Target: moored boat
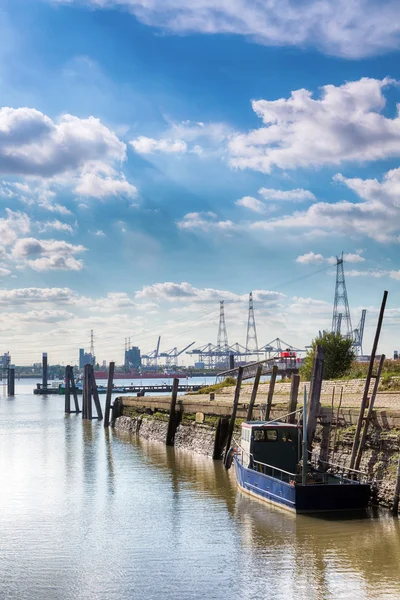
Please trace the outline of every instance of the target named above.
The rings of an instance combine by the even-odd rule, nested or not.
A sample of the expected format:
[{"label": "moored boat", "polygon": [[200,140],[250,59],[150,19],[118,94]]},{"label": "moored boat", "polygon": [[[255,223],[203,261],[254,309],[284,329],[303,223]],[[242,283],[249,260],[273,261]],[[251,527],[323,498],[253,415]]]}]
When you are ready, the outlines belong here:
[{"label": "moored boat", "polygon": [[304,445],[302,450],[302,431],[300,426],[280,422],[250,421],[242,424],[241,441],[231,452],[230,457],[234,462],[237,481],[240,490],[249,495],[297,513],[361,509],[366,509],[370,498],[370,485],[362,480],[360,472],[338,472],[333,465],[318,463],[312,464],[307,459],[309,454]]}]

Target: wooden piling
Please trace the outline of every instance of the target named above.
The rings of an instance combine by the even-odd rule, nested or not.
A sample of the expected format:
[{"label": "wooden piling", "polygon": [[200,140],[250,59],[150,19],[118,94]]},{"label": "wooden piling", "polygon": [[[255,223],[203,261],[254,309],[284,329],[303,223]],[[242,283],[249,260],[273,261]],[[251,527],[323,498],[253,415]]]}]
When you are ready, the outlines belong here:
[{"label": "wooden piling", "polygon": [[113,403],[112,407],[111,418],[111,427],[114,427],[116,419],[120,417],[122,415],[122,411],[123,407],[122,400],[121,398],[116,398]]},{"label": "wooden piling", "polygon": [[312,373],[310,385],[310,399],[308,408],[307,425],[307,434],[308,450],[311,451],[317,423],[317,417],[320,411],[320,401],[325,355],[325,348],[317,344],[315,350]]},{"label": "wooden piling", "polygon": [[[341,388],[339,403],[336,416],[335,431],[334,435],[332,452],[331,461],[333,463],[334,456],[335,454],[335,450],[337,437],[339,420],[339,416],[342,403],[343,395],[343,385]],[[333,419],[333,415],[332,414],[331,419]]]},{"label": "wooden piling", "polygon": [[274,365],[272,368],[271,378],[270,381],[268,394],[266,407],[265,414],[265,420],[268,421],[270,420],[270,416],[275,385],[278,371],[278,366]]},{"label": "wooden piling", "polygon": [[213,459],[217,460],[221,459],[224,451],[225,446],[228,433],[229,422],[229,418],[225,417],[219,417],[218,421],[214,441]]},{"label": "wooden piling", "polygon": [[[89,365],[84,365],[83,382],[82,405],[82,419],[86,420],[91,418],[91,400],[89,384],[89,378],[88,373]],[[88,410],[90,405],[90,411]]]},{"label": "wooden piling", "polygon": [[238,371],[233,407],[229,425],[227,438],[224,458],[225,466],[227,467],[226,461],[231,444],[235,423],[237,410],[239,402],[240,396],[241,386],[243,375],[243,366],[238,367]]},{"label": "wooden piling", "polygon": [[376,332],[372,350],[370,360],[363,396],[361,404],[360,411],[355,434],[353,444],[350,462],[350,469],[354,468],[356,457],[358,451],[360,435],[368,399],[370,383],[377,349],[382,325],[388,292],[384,291]]},{"label": "wooden piling", "polygon": [[397,472],[396,483],[393,502],[392,509],[392,513],[395,515],[399,514],[398,513],[399,502],[400,494],[400,458],[399,456]]},{"label": "wooden piling", "polygon": [[108,427],[110,423],[110,414],[111,404],[113,385],[114,372],[115,366],[115,362],[110,362],[109,365],[108,383],[107,388],[105,407],[104,414],[104,427]]},{"label": "wooden piling", "polygon": [[8,368],[7,379],[7,392],[8,396],[14,396],[15,394],[15,366],[11,364]]},{"label": "wooden piling", "polygon": [[291,386],[289,402],[288,407],[288,423],[295,424],[296,420],[296,416],[295,412],[297,409],[298,396],[299,392],[300,379],[300,375],[296,374],[293,374],[291,382]]},{"label": "wooden piling", "polygon": [[166,438],[166,446],[173,446],[174,442],[175,433],[177,425],[176,405],[178,390],[179,382],[179,378],[174,378],[173,382],[173,386],[171,398],[170,410],[169,417],[167,433]]},{"label": "wooden piling", "polygon": [[102,410],[98,392],[97,385],[95,378],[93,367],[92,365],[89,365],[89,380],[90,392],[93,397],[94,402],[96,410],[98,420],[102,420],[103,418]]},{"label": "wooden piling", "polygon": [[262,371],[262,365],[259,365],[259,366],[256,373],[249,405],[247,415],[247,421],[251,421],[254,407],[256,399],[258,389],[261,375]]},{"label": "wooden piling", "polygon": [[375,380],[374,385],[373,391],[370,399],[367,413],[366,417],[364,421],[364,425],[360,441],[357,455],[354,468],[359,471],[359,469],[366,441],[369,425],[371,421],[375,401],[379,385],[380,378],[386,356],[382,353],[380,360]]},{"label": "wooden piling", "polygon": [[70,365],[67,365],[65,369],[65,412],[66,414],[70,414],[71,410],[70,401],[70,369],[71,369]]},{"label": "wooden piling", "polygon": [[47,353],[43,353],[42,356],[42,387],[44,390],[47,389],[48,385],[48,358]]},{"label": "wooden piling", "polygon": [[70,370],[70,388],[72,392],[73,398],[74,399],[75,413],[78,414],[80,413],[77,390],[74,375],[73,368],[71,365]]}]

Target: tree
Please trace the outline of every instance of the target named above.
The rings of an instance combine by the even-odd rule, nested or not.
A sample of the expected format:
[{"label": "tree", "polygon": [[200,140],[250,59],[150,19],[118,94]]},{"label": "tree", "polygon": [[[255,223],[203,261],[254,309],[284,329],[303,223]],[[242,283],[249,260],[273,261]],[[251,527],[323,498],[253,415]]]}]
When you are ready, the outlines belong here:
[{"label": "tree", "polygon": [[339,333],[325,332],[322,336],[314,339],[300,369],[302,379],[307,380],[311,380],[312,369],[315,350],[317,345],[324,346],[325,350],[324,379],[336,379],[344,376],[348,371],[355,356],[352,346],[352,340],[344,337]]}]

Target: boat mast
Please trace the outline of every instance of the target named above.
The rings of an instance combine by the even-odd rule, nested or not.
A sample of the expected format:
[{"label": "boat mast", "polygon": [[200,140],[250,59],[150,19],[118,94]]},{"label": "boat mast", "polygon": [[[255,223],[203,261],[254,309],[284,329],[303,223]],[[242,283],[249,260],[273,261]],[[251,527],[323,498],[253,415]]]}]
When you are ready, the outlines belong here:
[{"label": "boat mast", "polygon": [[302,485],[306,485],[307,477],[307,450],[308,452],[307,443],[307,392],[306,385],[304,385],[303,408],[303,430],[302,453]]}]

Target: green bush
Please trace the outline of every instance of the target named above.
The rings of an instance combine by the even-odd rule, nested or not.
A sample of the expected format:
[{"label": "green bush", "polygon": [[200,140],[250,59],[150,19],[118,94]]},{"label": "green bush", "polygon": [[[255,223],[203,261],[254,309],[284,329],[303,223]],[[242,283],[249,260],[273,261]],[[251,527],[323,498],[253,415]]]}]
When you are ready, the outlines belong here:
[{"label": "green bush", "polygon": [[325,347],[324,379],[335,379],[340,378],[348,374],[353,362],[355,356],[352,347],[352,343],[351,339],[346,338],[339,334],[331,332],[324,332],[321,338],[317,338],[312,341],[311,347],[306,356],[300,369],[300,373],[303,380],[310,380],[311,378],[314,355],[316,346],[319,345]]}]

